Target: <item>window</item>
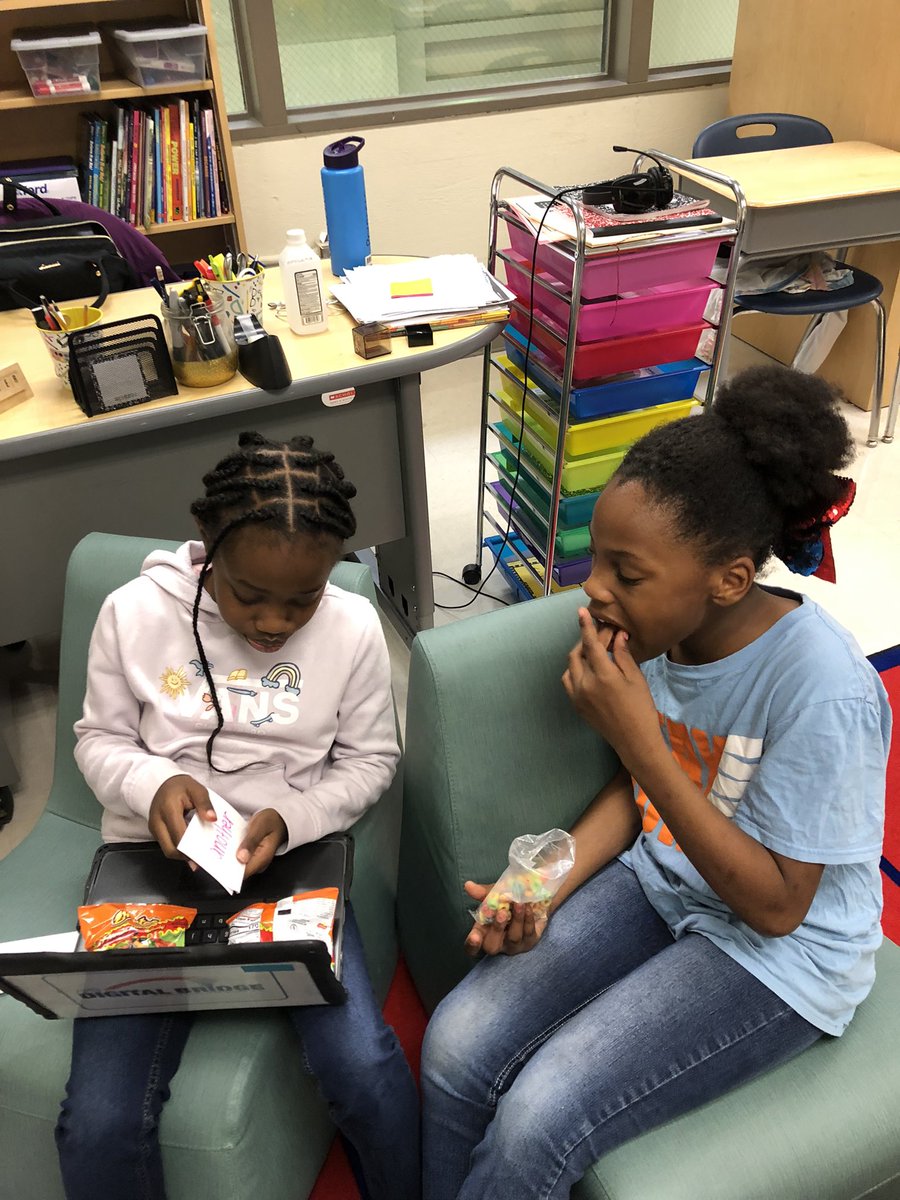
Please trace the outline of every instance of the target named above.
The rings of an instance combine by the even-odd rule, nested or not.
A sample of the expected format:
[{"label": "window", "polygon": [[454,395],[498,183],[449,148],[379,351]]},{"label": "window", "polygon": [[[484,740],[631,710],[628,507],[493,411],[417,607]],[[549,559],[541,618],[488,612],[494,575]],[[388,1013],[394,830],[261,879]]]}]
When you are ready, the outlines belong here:
[{"label": "window", "polygon": [[667,68],[689,64],[730,60],[734,45],[738,11],[738,0],[659,0],[654,6],[649,64],[651,69]]},{"label": "window", "polygon": [[222,77],[227,109],[229,113],[244,113],[247,107],[236,40],[232,8],[229,0],[212,0],[212,9],[218,56]]},{"label": "window", "polygon": [[372,100],[477,91],[488,87],[603,75],[606,0],[346,0],[313,4],[300,0],[274,0],[277,34],[287,108],[294,109]]},{"label": "window", "polygon": [[738,0],[212,0],[213,20],[220,54],[225,95],[235,140],[285,134],[293,129],[346,131],[347,125],[421,119],[425,116],[541,105],[672,87],[672,73],[678,73],[679,86],[724,81],[728,77],[719,64],[731,57]]}]

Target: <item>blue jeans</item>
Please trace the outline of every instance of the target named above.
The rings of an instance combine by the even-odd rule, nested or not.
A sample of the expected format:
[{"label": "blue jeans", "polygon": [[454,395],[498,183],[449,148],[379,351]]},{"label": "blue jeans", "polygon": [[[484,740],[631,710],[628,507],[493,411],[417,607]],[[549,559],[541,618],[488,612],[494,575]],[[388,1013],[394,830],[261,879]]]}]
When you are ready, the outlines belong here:
[{"label": "blue jeans", "polygon": [[[165,1190],[158,1134],[159,1119],[195,1017],[179,1014],[81,1019],[74,1022],[72,1067],[56,1135],[65,1192],[69,1200],[164,1200]],[[416,1200],[420,1193],[419,1106],[415,1083],[393,1030],[384,1023],[367,974],[358,927],[349,909],[342,947],[342,980],[350,996],[346,1005],[300,1007],[286,1010],[299,1036],[298,1051],[317,1080],[332,1117],[348,1145],[348,1154],[363,1196],[375,1200]]]},{"label": "blue jeans", "polygon": [[591,1164],[622,1143],[710,1100],[799,1053],[823,1035],[702,935],[689,935],[676,942],[629,869],[615,860],[571,896],[554,915],[537,947],[519,956],[484,959],[440,1005],[427,1029],[422,1064],[425,1200],[562,1200]]}]

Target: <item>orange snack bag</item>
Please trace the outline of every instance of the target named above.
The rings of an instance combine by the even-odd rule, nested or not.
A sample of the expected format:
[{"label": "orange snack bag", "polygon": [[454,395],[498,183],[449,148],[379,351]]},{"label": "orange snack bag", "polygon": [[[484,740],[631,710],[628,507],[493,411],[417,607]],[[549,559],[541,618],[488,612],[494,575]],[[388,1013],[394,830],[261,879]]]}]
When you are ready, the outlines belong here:
[{"label": "orange snack bag", "polygon": [[255,902],[227,919],[230,928],[229,941],[231,945],[243,942],[273,942],[273,924],[276,906],[275,902]]},{"label": "orange snack bag", "polygon": [[172,948],[185,946],[185,933],[197,914],[197,909],[161,904],[136,904],[103,903],[78,907],[79,925],[86,949],[92,951],[126,948]]}]

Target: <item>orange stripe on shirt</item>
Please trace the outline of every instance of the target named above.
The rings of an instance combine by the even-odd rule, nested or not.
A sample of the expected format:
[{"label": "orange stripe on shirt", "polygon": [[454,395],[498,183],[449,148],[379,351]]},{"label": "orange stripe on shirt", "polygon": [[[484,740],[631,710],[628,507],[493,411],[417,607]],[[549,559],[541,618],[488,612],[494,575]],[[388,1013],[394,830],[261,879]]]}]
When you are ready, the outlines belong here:
[{"label": "orange stripe on shirt", "polygon": [[[708,793],[716,776],[725,744],[726,738],[719,735],[710,735],[700,729],[690,729],[682,723],[676,723],[658,712],[661,725],[667,735],[673,757],[694,785],[702,789],[703,768],[706,767],[706,788],[704,794]],[[673,835],[643,789],[639,786],[635,801],[642,814],[642,828],[647,835],[657,831],[658,839],[665,845],[678,847]]]}]

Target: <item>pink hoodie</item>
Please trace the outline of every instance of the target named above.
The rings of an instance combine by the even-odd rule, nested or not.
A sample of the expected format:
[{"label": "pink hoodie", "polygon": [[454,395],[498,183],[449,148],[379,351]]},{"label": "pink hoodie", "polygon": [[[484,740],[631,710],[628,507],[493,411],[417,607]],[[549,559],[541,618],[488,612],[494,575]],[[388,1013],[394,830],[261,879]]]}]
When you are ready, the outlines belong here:
[{"label": "pink hoodie", "polygon": [[288,827],[288,849],[351,826],[388,789],[399,759],[390,686],[390,661],[377,613],[367,599],[328,584],[314,617],[291,637],[277,656],[258,652],[224,622],[213,599],[203,592],[198,626],[226,722],[213,745],[216,768],[246,767],[234,775],[210,770],[204,748],[217,720],[193,640],[191,614],[204,547],[191,541],[174,552],[156,551],[145,560],[141,575],[110,595],[100,611],[91,642],[83,717],[75,724],[77,763],[103,807],[102,833],[105,841],[147,840],[149,807],[159,787],[172,776],[186,773],[225,797],[246,817],[268,806],[278,811]]}]

